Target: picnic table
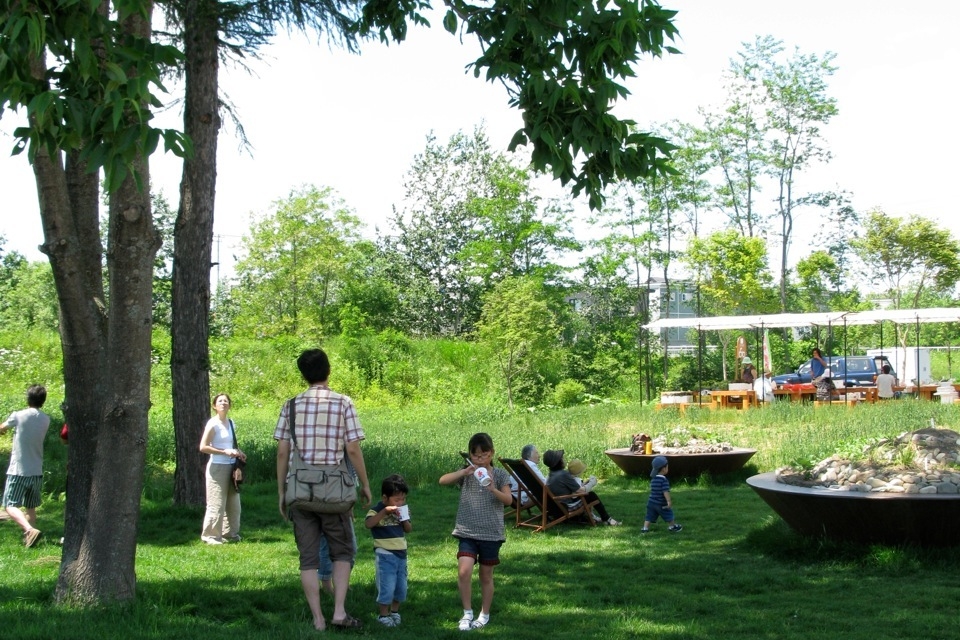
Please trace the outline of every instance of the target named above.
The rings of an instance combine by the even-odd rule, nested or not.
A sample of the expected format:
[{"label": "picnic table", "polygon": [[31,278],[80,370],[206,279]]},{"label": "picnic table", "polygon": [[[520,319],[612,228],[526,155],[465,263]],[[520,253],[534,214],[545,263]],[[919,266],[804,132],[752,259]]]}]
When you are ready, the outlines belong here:
[{"label": "picnic table", "polygon": [[813,400],[816,394],[816,389],[811,386],[806,386],[792,385],[788,388],[781,387],[774,390],[775,397],[780,398],[784,397],[792,401],[798,402],[804,400]]},{"label": "picnic table", "polygon": [[893,387],[894,391],[910,394],[915,394],[919,399],[934,400],[934,394],[937,390],[939,386],[930,384],[932,385],[920,385],[918,388],[916,385],[898,386]]},{"label": "picnic table", "polygon": [[[714,391],[710,391],[711,409],[723,409],[730,408],[747,409],[753,406],[758,406],[756,392],[752,390],[718,390]],[[739,403],[734,399],[740,399]]]},{"label": "picnic table", "polygon": [[833,395],[839,397],[843,395],[844,399],[850,400],[852,396],[863,402],[875,403],[877,400],[877,387],[865,386],[858,387],[855,386],[851,387],[841,387],[833,390]]}]

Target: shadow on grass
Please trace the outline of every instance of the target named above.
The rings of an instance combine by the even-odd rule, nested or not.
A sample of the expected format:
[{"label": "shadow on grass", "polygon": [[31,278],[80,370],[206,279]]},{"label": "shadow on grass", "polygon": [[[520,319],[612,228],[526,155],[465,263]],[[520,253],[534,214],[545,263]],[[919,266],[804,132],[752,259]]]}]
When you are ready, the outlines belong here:
[{"label": "shadow on grass", "polygon": [[792,529],[779,517],[771,516],[763,525],[753,529],[746,534],[747,543],[761,553],[777,561],[811,565],[822,564],[826,565],[841,564],[890,569],[935,569],[939,571],[953,566],[960,572],[960,556],[951,548],[925,548],[913,545],[873,545],[833,540],[828,538],[803,536]]}]

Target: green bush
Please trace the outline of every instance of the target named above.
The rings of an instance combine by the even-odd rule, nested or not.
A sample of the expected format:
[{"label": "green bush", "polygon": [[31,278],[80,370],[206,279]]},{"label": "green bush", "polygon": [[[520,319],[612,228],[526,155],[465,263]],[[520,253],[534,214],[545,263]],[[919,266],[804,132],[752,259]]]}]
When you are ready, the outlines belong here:
[{"label": "green bush", "polygon": [[580,403],[586,391],[585,386],[581,383],[573,380],[565,379],[560,382],[555,386],[551,395],[552,404],[559,407],[570,407]]}]

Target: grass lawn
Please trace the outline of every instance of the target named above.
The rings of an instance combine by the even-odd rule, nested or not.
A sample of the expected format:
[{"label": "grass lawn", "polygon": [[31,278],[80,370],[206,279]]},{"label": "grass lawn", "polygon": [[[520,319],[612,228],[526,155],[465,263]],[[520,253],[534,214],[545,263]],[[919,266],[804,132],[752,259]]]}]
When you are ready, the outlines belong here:
[{"label": "grass lawn", "polygon": [[[786,405],[743,414],[688,413],[686,418],[637,406],[585,408],[549,414],[489,415],[459,412],[361,413],[368,435],[364,448],[375,492],[383,475],[397,471],[411,478],[410,588],[400,628],[386,629],[377,625],[372,547],[368,532],[358,525],[360,550],[348,597],[348,610],[366,625],[353,636],[407,639],[456,637],[460,608],[456,585],[455,541],[451,536],[458,499],[457,489],[437,485],[437,477],[458,465],[458,453],[472,432],[484,429],[493,435],[499,454],[517,456],[523,443],[536,442],[542,450],[563,445],[570,457],[581,457],[604,480],[596,490],[623,527],[560,526],[540,534],[507,528],[490,625],[472,634],[505,639],[659,638],[668,639],[760,638],[805,640],[818,637],[952,639],[960,626],[960,554],[955,550],[852,546],[805,539],[794,534],[744,483],[745,478],[793,459],[881,434],[920,428],[933,411],[939,423],[956,427],[960,417],[956,408],[906,401],[895,406],[816,410]],[[138,597],[130,606],[93,610],[58,608],[50,601],[57,577],[63,503],[52,497],[41,507],[39,525],[47,535],[35,549],[22,548],[19,529],[10,523],[0,524],[0,638],[137,638],[222,639],[316,637],[299,584],[292,530],[278,518],[275,485],[269,481],[271,415],[233,416],[249,440],[240,446],[255,452],[264,479],[243,489],[243,543],[211,547],[198,540],[202,511],[171,507],[167,477],[153,474],[143,502],[137,561]],[[748,468],[734,476],[673,483],[674,506],[684,531],[670,535],[661,523],[647,536],[639,535],[649,480],[624,477],[602,454],[604,448],[626,445],[628,436],[640,430],[655,434],[679,424],[761,450]],[[474,608],[479,610],[479,590],[474,580]],[[322,601],[329,620],[332,604],[326,596]]]}]

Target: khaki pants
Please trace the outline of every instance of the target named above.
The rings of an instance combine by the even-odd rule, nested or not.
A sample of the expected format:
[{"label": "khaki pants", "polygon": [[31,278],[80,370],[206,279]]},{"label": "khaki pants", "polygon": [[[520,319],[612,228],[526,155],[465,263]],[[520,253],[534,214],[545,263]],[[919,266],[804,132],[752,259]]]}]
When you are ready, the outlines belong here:
[{"label": "khaki pants", "polygon": [[201,537],[211,537],[219,540],[236,538],[239,534],[240,524],[240,496],[234,487],[231,478],[232,464],[215,464],[211,462],[207,464],[206,477],[206,510]]}]

